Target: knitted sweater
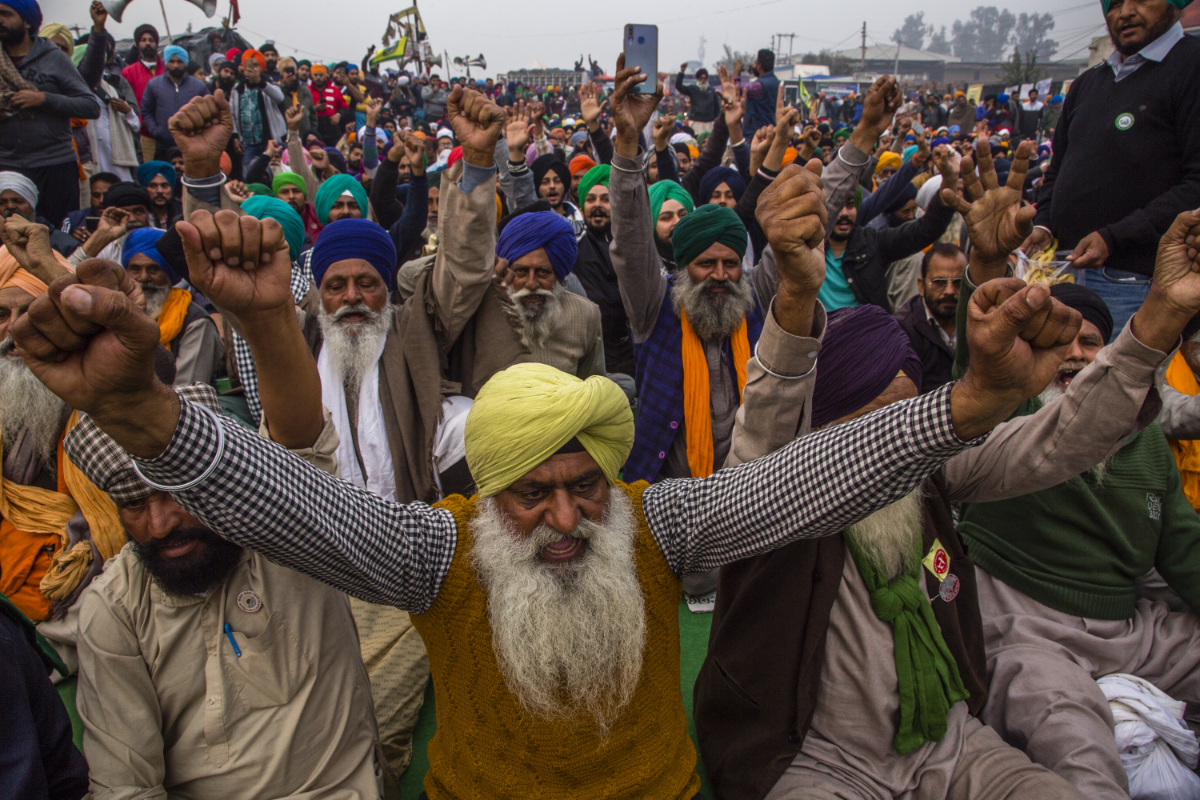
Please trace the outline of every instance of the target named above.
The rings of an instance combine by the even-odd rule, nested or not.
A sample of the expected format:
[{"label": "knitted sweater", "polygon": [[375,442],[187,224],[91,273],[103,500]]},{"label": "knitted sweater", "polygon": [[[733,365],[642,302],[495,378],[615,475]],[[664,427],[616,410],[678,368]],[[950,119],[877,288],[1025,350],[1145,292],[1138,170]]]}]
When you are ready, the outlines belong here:
[{"label": "knitted sweater", "polygon": [[687,722],[680,695],[680,651],[677,609],[682,587],[655,542],[642,514],[641,497],[647,483],[616,486],[631,498],[639,525],[635,557],[645,601],[646,645],[640,679],[630,704],[615,722],[607,738],[599,737],[590,719],[546,720],[530,716],[507,688],[493,649],[485,591],[472,565],[473,540],[469,524],[475,513],[475,502],[455,495],[437,505],[452,512],[459,526],[453,562],[431,608],[411,618],[427,647],[436,696],[437,730],[428,747],[430,767],[423,785],[430,800],[512,798],[535,798],[691,800],[700,789],[695,750],[687,734]]},{"label": "knitted sweater", "polygon": [[[1200,610],[1200,520],[1184,494],[1174,457],[1160,427],[1154,424],[1132,437],[1109,461],[1101,483],[1089,472],[1042,491],[998,502],[965,504],[958,529],[978,567],[1042,604],[1064,613],[1095,619],[1117,620],[1131,618],[1136,604],[1135,582],[1153,567],[1193,610]],[[1040,402],[1022,407],[1036,412]]]}]

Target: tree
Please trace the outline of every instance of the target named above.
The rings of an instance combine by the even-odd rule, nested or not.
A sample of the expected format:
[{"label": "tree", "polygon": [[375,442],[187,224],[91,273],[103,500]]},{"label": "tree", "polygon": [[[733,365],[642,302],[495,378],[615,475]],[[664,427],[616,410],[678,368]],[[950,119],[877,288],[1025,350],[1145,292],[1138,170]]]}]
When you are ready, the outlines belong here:
[{"label": "tree", "polygon": [[890,40],[920,51],[923,45],[925,36],[933,31],[932,26],[924,25],[924,11],[908,15],[900,28],[896,29]]},{"label": "tree", "polygon": [[857,62],[837,54],[833,51],[826,49],[816,53],[807,53],[800,58],[800,64],[818,64],[828,66],[830,75],[844,75],[853,74],[857,68]]},{"label": "tree", "polygon": [[[1037,52],[1028,52],[1023,59],[1019,48],[1015,48],[1012,57],[1004,66],[1002,74],[1004,83],[1009,86],[1036,83],[1042,76],[1042,72],[1039,66]],[[1019,98],[1022,102],[1025,98]]]},{"label": "tree", "polygon": [[1055,20],[1050,13],[1039,14],[1035,13],[1031,14],[1022,13],[1018,16],[1011,40],[1012,45],[1018,50],[1027,54],[1033,54],[1038,61],[1048,62],[1058,47],[1058,43],[1048,38],[1048,33],[1055,28]]},{"label": "tree", "polygon": [[946,55],[950,55],[952,52],[950,43],[947,39],[946,32],[946,26],[942,25],[937,32],[932,33],[932,26],[930,26],[931,36],[929,43],[926,47],[927,51],[934,53]]},{"label": "tree", "polygon": [[952,38],[954,55],[968,61],[995,62],[1000,61],[1008,47],[1010,37],[1016,22],[1016,17],[1008,10],[1001,10],[993,6],[979,6],[972,10],[967,21],[954,21],[952,28]]}]

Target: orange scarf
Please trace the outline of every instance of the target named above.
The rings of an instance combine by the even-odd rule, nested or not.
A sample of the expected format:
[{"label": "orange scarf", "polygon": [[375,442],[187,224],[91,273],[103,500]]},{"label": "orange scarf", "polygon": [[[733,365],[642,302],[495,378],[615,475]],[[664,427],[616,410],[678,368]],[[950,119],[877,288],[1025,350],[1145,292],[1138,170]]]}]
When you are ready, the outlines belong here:
[{"label": "orange scarf", "polygon": [[[1181,474],[1182,487],[1186,496],[1194,509],[1200,510],[1200,440],[1170,440],[1169,443]],[[1169,365],[1165,374],[1166,384],[1186,395],[1195,396],[1200,393],[1200,384],[1184,358],[1182,352],[1177,352]]]},{"label": "orange scarf", "polygon": [[160,344],[169,345],[182,331],[184,322],[191,303],[191,295],[187,290],[172,288],[161,310],[157,321],[160,328]]},{"label": "orange scarf", "polygon": [[[708,477],[714,470],[714,451],[709,374],[703,343],[691,327],[684,310],[680,308],[682,331],[681,353],[684,378],[684,409],[687,459],[691,475],[696,478]],[[738,384],[739,401],[743,393],[747,378],[746,365],[751,356],[749,343],[747,322],[744,318],[741,325],[731,338],[731,346]]]}]

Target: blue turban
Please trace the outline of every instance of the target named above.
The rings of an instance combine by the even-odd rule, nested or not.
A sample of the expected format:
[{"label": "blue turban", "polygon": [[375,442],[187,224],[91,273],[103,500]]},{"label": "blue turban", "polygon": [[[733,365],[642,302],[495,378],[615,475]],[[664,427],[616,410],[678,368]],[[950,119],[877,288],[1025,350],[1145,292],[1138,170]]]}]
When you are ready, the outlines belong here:
[{"label": "blue turban", "polygon": [[996,102],[1001,105],[1005,105],[1009,102],[1009,97],[1006,93],[1001,93],[996,96]]},{"label": "blue turban", "polygon": [[38,32],[42,27],[43,17],[39,4],[34,0],[4,0],[4,4],[7,5],[17,12],[22,19],[24,21],[33,28],[30,36],[37,36]]},{"label": "blue turban", "polygon": [[178,57],[183,61],[185,65],[189,62],[189,55],[186,49],[177,45],[170,45],[164,48],[163,55],[164,63],[168,61],[173,57]]},{"label": "blue turban", "polygon": [[943,137],[939,137],[932,140],[931,147],[936,147],[940,145],[948,145],[951,143],[949,138]]},{"label": "blue turban", "polygon": [[123,268],[127,268],[132,257],[139,254],[147,256],[160,266],[173,285],[180,280],[180,276],[171,267],[166,259],[158,250],[156,244],[166,231],[147,227],[135,229],[128,234],[122,244],[121,255],[121,264]]},{"label": "blue turban", "polygon": [[145,162],[137,168],[135,177],[139,186],[146,188],[151,180],[158,175],[162,175],[167,182],[173,187],[177,178],[176,170],[169,162],[154,160]]},{"label": "blue turban", "polygon": [[288,204],[278,199],[262,195],[254,195],[240,204],[243,211],[259,220],[270,218],[281,224],[288,247],[290,259],[294,262],[299,255],[304,239],[304,223],[298,213]]},{"label": "blue turban", "polygon": [[1064,100],[1064,96],[1061,94],[1056,94],[1049,99],[1050,104],[1062,103]]},{"label": "blue turban", "polygon": [[951,125],[947,131],[952,135],[959,133],[961,129],[959,125]]},{"label": "blue turban", "polygon": [[885,214],[893,214],[899,211],[911,200],[915,200],[917,196],[917,187],[910,182],[905,184],[898,194],[887,207],[883,209]]},{"label": "blue turban", "polygon": [[698,192],[701,206],[709,203],[713,193],[721,183],[726,183],[732,191],[736,201],[740,199],[746,188],[745,182],[737,171],[728,167],[716,167],[708,171],[701,181]]},{"label": "blue turban", "polygon": [[517,215],[506,225],[497,243],[495,254],[511,263],[537,249],[544,248],[559,281],[565,280],[574,267],[578,251],[578,246],[572,225],[562,216],[553,211],[543,211]]},{"label": "blue turban", "polygon": [[397,258],[396,248],[390,236],[379,224],[366,219],[347,218],[330,223],[323,229],[312,251],[311,269],[318,288],[329,267],[336,262],[349,259],[365,259],[376,269],[390,289]]}]

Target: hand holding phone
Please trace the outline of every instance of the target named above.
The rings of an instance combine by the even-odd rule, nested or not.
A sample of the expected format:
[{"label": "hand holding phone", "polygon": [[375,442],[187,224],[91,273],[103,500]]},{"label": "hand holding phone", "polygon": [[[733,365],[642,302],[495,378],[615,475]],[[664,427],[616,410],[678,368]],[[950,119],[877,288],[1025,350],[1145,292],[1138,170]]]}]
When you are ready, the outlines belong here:
[{"label": "hand holding phone", "polygon": [[634,87],[632,93],[655,95],[658,72],[658,28],[654,25],[627,24],[624,29],[624,46],[625,64],[629,67],[639,67],[641,72],[646,74],[646,80]]}]

